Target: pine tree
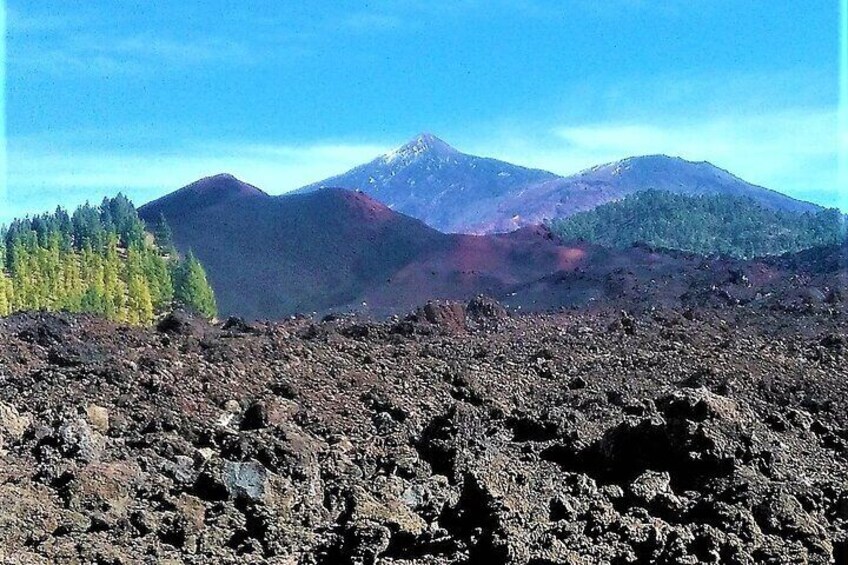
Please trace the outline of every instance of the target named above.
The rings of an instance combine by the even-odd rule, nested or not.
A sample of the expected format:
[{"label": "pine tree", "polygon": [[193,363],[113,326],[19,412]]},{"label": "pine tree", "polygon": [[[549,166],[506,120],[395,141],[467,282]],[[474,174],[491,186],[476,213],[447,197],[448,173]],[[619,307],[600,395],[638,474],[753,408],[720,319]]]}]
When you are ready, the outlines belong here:
[{"label": "pine tree", "polygon": [[12,313],[13,305],[13,298],[12,294],[13,290],[11,281],[7,275],[0,273],[0,316],[7,316]]},{"label": "pine tree", "polygon": [[157,247],[164,253],[169,255],[175,253],[175,248],[173,240],[173,233],[164,215],[160,213],[160,215],[153,230],[154,241]]},{"label": "pine tree", "polygon": [[73,242],[76,248],[80,249],[86,245],[90,245],[93,249],[101,249],[105,243],[106,235],[107,231],[103,227],[99,211],[87,203],[76,209],[72,217],[73,235]]},{"label": "pine tree", "polygon": [[107,241],[103,262],[104,278],[104,314],[111,319],[127,322],[128,314],[126,310],[126,284],[121,275],[123,268],[118,252],[118,242],[116,234],[110,234]]},{"label": "pine tree", "polygon": [[148,248],[144,254],[144,263],[145,277],[148,281],[153,302],[155,309],[160,310],[166,309],[172,302],[174,298],[174,290],[172,274],[167,259],[161,256],[153,249]]},{"label": "pine tree", "polygon": [[[111,218],[119,237],[120,242],[124,247],[128,247],[133,244],[142,242],[144,238],[144,224],[139,218],[135,209],[131,201],[120,192],[116,197],[108,200],[108,207]],[[107,207],[105,202],[101,208]]]},{"label": "pine tree", "polygon": [[84,290],[81,299],[81,311],[104,315],[106,314],[105,303],[105,292],[104,271],[102,257],[93,251],[89,245],[82,250],[80,259],[81,269],[81,275],[83,282]]},{"label": "pine tree", "polygon": [[180,303],[194,310],[207,318],[214,318],[217,314],[217,306],[213,290],[209,284],[204,269],[191,251],[187,255],[178,265],[174,275],[174,289],[175,299]]},{"label": "pine tree", "polygon": [[82,311],[82,298],[84,293],[85,285],[82,277],[81,258],[79,254],[70,252],[63,253],[61,282],[65,298],[59,308],[73,312],[78,312]]},{"label": "pine tree", "polygon": [[154,311],[149,282],[146,276],[145,246],[141,243],[133,243],[127,251],[126,269],[125,278],[127,286],[127,321],[131,324],[147,324],[152,322]]},{"label": "pine tree", "polygon": [[136,325],[142,325],[149,324],[153,321],[154,313],[153,303],[147,282],[141,274],[135,274],[130,276],[127,286],[127,308],[126,321],[131,324]]}]

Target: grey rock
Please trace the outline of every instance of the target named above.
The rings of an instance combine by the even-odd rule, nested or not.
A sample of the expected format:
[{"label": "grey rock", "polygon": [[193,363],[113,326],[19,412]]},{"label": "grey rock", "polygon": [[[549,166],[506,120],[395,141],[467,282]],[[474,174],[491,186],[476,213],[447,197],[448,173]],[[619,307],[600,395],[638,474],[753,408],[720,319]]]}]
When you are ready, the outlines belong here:
[{"label": "grey rock", "polygon": [[239,462],[225,461],[223,467],[223,481],[231,497],[242,498],[258,501],[264,497],[267,486],[268,473],[263,465],[255,461]]}]

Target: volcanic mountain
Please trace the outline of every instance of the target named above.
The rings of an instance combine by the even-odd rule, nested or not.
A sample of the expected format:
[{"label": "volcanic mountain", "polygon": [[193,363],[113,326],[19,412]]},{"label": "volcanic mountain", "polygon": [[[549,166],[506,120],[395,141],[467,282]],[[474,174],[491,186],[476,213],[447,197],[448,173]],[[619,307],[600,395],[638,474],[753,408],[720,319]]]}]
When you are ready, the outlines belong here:
[{"label": "volcanic mountain", "polygon": [[341,187],[361,190],[395,210],[419,219],[441,231],[463,233],[482,219],[499,217],[498,206],[501,200],[516,195],[527,187],[558,179],[557,175],[546,171],[526,168],[500,161],[461,153],[437,137],[424,132],[401,147],[341,175],[301,188],[299,192],[308,192],[324,187]]},{"label": "volcanic mountain", "polygon": [[159,199],[144,208],[149,220],[153,214],[163,214],[169,217],[179,217],[196,208],[205,208],[224,205],[229,202],[235,202],[255,198],[268,197],[266,193],[259,188],[243,182],[229,174],[222,174],[198,180],[182,188]]},{"label": "volcanic mountain", "polygon": [[442,231],[460,233],[483,233],[504,232],[584,211],[642,190],[655,189],[687,195],[724,194],[747,197],[769,208],[794,212],[818,211],[820,207],[747,182],[707,162],[693,162],[663,155],[634,157],[592,168],[567,177],[562,177],[549,172],[521,167],[500,161],[463,154],[431,134],[421,134],[405,145],[343,174],[300,189],[303,193],[330,185],[362,190],[393,209],[417,218]]},{"label": "volcanic mountain", "polygon": [[795,199],[775,191],[749,183],[707,162],[691,162],[678,157],[653,155],[630,158],[590,168],[576,174],[543,182],[503,198],[499,204],[500,215],[495,217],[492,223],[484,219],[475,229],[502,231],[512,229],[516,225],[539,223],[549,219],[566,217],[644,190],[659,190],[687,196],[710,195],[728,195],[748,198],[767,208],[796,213],[821,211],[817,205]]},{"label": "volcanic mountain", "polygon": [[283,198],[272,197],[226,175],[218,175],[195,183],[140,208],[139,215],[149,223],[163,214],[172,227],[175,243],[180,251],[192,250],[204,264],[217,297],[222,315],[236,314],[251,318],[278,318],[297,312],[319,311],[355,300],[370,286],[382,283],[397,270],[420,256],[441,240],[441,234],[414,219],[398,214],[360,193],[335,189]]},{"label": "volcanic mountain", "polygon": [[[205,266],[218,298],[221,314],[275,320],[298,312],[358,311],[377,316],[404,312],[431,299],[466,300],[485,293],[516,309],[530,311],[615,303],[628,308],[648,304],[677,305],[699,297],[702,289],[722,289],[728,284],[746,300],[775,280],[783,280],[784,266],[726,260],[708,262],[694,255],[656,250],[641,246],[616,251],[585,243],[563,244],[544,227],[529,227],[507,234],[483,235],[444,234],[359,192],[332,187],[283,197],[271,196],[226,174],[207,178],[142,207],[139,216],[151,223],[163,215],[172,227],[175,243],[180,251],[193,250]],[[738,273],[754,269],[743,284]]]},{"label": "volcanic mountain", "polygon": [[163,215],[172,227],[175,243],[182,252],[192,250],[205,265],[222,314],[274,319],[299,312],[324,312],[336,309],[361,310],[380,315],[407,310],[430,299],[468,299],[480,293],[503,296],[515,285],[525,284],[564,269],[576,268],[587,261],[587,247],[568,247],[558,244],[546,229],[526,230],[507,235],[481,236],[442,234],[420,221],[396,212],[360,192],[331,188],[274,198],[225,174],[204,179],[138,209],[141,217],[151,223]]}]

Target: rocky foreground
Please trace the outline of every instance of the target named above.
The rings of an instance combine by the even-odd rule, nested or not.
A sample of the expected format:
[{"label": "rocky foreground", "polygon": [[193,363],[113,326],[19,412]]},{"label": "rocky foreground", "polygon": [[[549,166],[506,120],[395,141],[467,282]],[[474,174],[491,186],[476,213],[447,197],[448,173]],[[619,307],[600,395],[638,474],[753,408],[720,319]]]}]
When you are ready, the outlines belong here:
[{"label": "rocky foreground", "polygon": [[0,322],[0,562],[25,563],[533,564],[848,563],[848,340],[848,317],[841,309],[792,314],[729,309],[650,312],[638,315],[603,312],[509,318],[497,304],[479,300],[467,306],[430,305],[411,318],[375,324],[348,318],[248,325],[235,320],[214,327],[179,314],[166,319],[158,329],[129,329],[85,317],[21,315]]}]

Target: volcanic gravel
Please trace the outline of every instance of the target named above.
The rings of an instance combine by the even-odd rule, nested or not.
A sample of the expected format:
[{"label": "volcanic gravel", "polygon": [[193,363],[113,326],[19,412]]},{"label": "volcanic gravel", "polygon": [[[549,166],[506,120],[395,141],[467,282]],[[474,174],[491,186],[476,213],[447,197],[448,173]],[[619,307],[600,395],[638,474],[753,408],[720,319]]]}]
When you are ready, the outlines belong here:
[{"label": "volcanic gravel", "polygon": [[470,306],[433,303],[409,317],[375,324],[347,317],[298,318],[275,324],[250,324],[234,319],[214,326],[177,312],[152,329],[125,328],[93,318],[28,313],[0,321],[0,562],[15,563],[529,564],[848,563],[848,368],[847,316],[841,307],[806,313],[728,308],[649,311],[637,314],[606,310],[511,318],[495,303],[477,299]]}]

